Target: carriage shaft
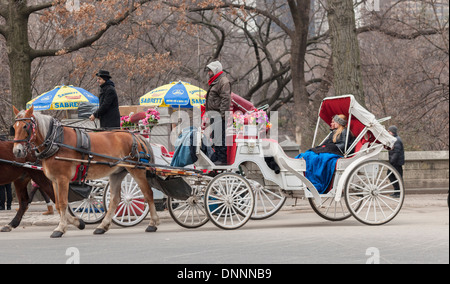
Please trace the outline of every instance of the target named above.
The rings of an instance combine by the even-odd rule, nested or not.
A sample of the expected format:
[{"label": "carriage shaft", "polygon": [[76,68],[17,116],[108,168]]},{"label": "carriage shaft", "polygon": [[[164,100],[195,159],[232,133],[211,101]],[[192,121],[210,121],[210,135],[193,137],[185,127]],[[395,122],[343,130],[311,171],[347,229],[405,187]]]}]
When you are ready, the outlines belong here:
[{"label": "carriage shaft", "polygon": [[181,170],[166,169],[157,167],[152,167],[136,164],[135,165],[122,163],[114,163],[98,161],[91,161],[80,159],[69,158],[63,157],[55,157],[56,160],[68,161],[73,162],[84,163],[88,164],[88,163],[107,166],[112,167],[121,167],[146,170],[153,171],[157,174],[164,176],[174,175],[193,176],[201,176],[200,174],[194,173],[189,171]]}]

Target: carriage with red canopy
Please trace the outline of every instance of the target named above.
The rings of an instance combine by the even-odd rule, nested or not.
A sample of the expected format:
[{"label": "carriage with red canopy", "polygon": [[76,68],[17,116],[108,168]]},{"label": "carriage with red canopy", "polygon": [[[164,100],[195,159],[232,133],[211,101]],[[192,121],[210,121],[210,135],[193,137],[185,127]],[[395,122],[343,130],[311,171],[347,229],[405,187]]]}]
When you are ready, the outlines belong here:
[{"label": "carriage with red canopy", "polygon": [[[320,106],[313,145],[315,145],[322,122],[329,127],[334,115],[343,114],[348,118],[348,126],[354,138],[346,141],[344,154],[337,161],[333,169],[332,178],[325,191],[320,192],[308,178],[307,171],[307,161],[302,158],[297,159],[287,156],[276,140],[256,136],[237,134],[233,137],[233,145],[228,152],[233,154],[229,159],[229,165],[216,166],[197,146],[198,161],[194,164],[197,169],[212,170],[222,173],[207,180],[200,178],[197,184],[202,190],[188,200],[175,215],[182,225],[196,227],[209,220],[222,229],[235,229],[241,227],[251,218],[262,219],[273,215],[282,207],[286,198],[307,198],[315,212],[327,220],[336,221],[344,220],[352,216],[362,223],[370,225],[380,225],[391,221],[399,212],[403,204],[405,193],[401,176],[388,162],[379,159],[382,150],[392,148],[396,140],[380,123],[386,119],[379,120],[359,104],[352,95],[325,98]],[[266,158],[272,158],[279,167],[279,171],[275,171],[266,162]],[[202,131],[197,131],[199,137]]]}]

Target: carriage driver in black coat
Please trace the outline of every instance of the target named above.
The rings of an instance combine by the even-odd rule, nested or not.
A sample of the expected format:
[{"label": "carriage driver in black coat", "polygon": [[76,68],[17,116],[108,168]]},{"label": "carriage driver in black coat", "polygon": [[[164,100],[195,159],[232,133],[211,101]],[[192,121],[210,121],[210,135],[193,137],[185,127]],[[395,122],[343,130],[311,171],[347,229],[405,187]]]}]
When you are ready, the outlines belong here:
[{"label": "carriage driver in black coat", "polygon": [[119,110],[118,97],[116,92],[114,83],[110,79],[112,78],[109,72],[104,70],[98,70],[100,71],[96,74],[97,78],[97,82],[100,86],[99,103],[99,109],[90,116],[90,120],[94,121],[96,117],[100,119],[100,126],[103,128],[120,128],[120,114]]}]

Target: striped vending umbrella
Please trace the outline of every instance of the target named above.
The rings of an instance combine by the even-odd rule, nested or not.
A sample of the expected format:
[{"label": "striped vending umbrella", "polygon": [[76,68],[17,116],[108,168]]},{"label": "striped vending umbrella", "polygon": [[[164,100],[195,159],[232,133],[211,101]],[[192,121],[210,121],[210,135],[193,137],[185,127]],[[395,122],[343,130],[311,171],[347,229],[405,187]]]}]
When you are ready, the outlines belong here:
[{"label": "striped vending umbrella", "polygon": [[85,102],[99,106],[99,99],[94,95],[83,89],[78,87],[62,85],[56,87],[52,90],[45,93],[35,98],[27,103],[26,108],[28,109],[34,106],[34,110],[63,110],[78,109],[79,103]]},{"label": "striped vending umbrella", "polygon": [[168,107],[186,108],[199,107],[205,103],[206,91],[200,88],[185,82],[179,81],[164,85],[152,90],[140,98],[140,105],[143,105],[157,107],[157,106]]}]

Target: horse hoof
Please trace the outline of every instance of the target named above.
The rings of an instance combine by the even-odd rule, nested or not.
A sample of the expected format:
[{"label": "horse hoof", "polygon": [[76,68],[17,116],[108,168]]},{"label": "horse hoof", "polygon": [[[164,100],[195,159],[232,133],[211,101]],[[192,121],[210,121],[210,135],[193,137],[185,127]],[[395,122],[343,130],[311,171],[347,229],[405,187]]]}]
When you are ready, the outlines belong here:
[{"label": "horse hoof", "polygon": [[0,231],[1,232],[11,232],[12,230],[10,226],[4,226]]},{"label": "horse hoof", "polygon": [[54,231],[50,237],[53,238],[60,238],[62,237],[64,233],[59,231]]},{"label": "horse hoof", "polygon": [[80,230],[84,230],[85,228],[85,222],[81,219],[77,219],[79,220],[79,224],[78,229]]},{"label": "horse hoof", "polygon": [[155,226],[149,226],[147,227],[145,232],[156,232],[157,231],[157,227]]},{"label": "horse hoof", "polygon": [[106,233],[106,230],[99,228],[98,228],[94,231],[94,235],[100,235]]}]

